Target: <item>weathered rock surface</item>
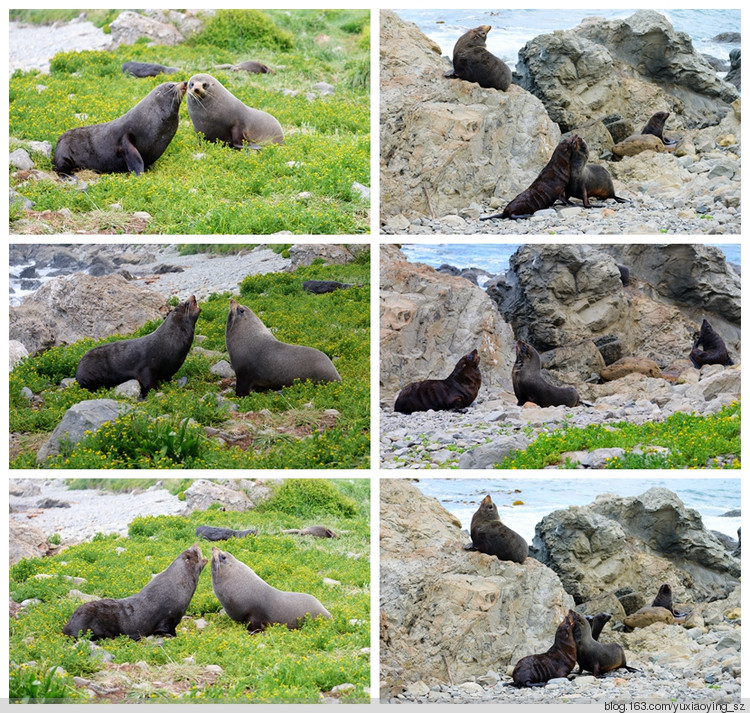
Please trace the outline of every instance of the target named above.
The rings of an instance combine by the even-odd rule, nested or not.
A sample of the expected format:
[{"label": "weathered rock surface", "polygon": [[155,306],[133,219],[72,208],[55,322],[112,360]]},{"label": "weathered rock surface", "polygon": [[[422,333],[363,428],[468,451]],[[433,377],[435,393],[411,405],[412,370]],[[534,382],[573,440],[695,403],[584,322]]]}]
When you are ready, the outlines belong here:
[{"label": "weathered rock surface", "polygon": [[208,480],[198,479],[193,482],[185,492],[185,500],[188,512],[207,510],[212,504],[217,503],[230,510],[241,512],[253,509],[260,502],[270,497],[272,491],[267,487],[259,485],[254,487],[252,498],[242,489],[237,481],[228,481],[224,483],[216,483]]}]

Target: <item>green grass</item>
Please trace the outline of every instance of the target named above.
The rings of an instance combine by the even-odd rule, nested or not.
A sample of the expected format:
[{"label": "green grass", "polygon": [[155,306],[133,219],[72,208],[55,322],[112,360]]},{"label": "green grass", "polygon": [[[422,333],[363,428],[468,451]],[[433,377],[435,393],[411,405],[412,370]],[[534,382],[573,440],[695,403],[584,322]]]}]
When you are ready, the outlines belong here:
[{"label": "green grass", "polygon": [[[186,516],[137,517],[130,525],[128,537],[97,535],[93,541],[71,547],[50,558],[22,560],[9,570],[11,600],[40,599],[10,621],[10,698],[15,699],[42,698],[85,702],[89,696],[72,684],[74,675],[96,680],[114,667],[139,664],[128,671],[114,702],[222,699],[240,702],[291,701],[317,702],[321,693],[346,682],[356,687],[342,696],[342,702],[368,702],[363,688],[369,686],[370,605],[369,480],[363,479],[325,481],[331,513],[317,508],[314,521],[295,514],[318,484],[315,480],[295,481],[296,503],[285,496],[285,506],[273,505],[275,497],[264,508],[246,512],[225,512],[214,509]],[[258,536],[216,544],[253,568],[255,572],[275,588],[312,593],[330,611],[333,619],[308,621],[295,632],[277,624],[262,634],[250,635],[244,626],[224,615],[211,587],[210,562],[201,574],[195,594],[174,638],[133,640],[127,637],[98,641],[98,646],[114,656],[113,664],[106,665],[90,652],[88,640],[74,640],[62,634],[63,626],[80,603],[66,595],[73,588],[101,597],[123,598],[137,592],[180,553],[195,543],[194,527],[205,524],[239,529],[258,528]],[[323,523],[341,535],[339,540],[278,534],[283,529],[298,528]],[[205,666],[220,665],[219,677],[206,678]],[[199,542],[204,556],[210,559],[211,543]],[[84,577],[84,584],[71,584],[65,577]],[[341,586],[325,586],[323,578],[339,581]],[[202,630],[195,624],[201,617],[207,624]],[[50,574],[50,578],[36,579],[36,574]]]},{"label": "green grass", "polygon": [[[297,234],[353,234],[369,232],[369,202],[352,189],[354,181],[369,186],[370,160],[369,67],[369,11],[359,10],[325,11],[300,10],[263,12],[242,10],[220,10],[200,34],[179,45],[150,47],[141,42],[112,51],[63,52],[53,58],[50,75],[16,71],[9,80],[9,134],[21,140],[56,142],[60,135],[73,127],[110,121],[126,112],[163,80],[185,80],[199,72],[209,72],[247,105],[267,111],[280,120],[286,136],[284,146],[269,146],[260,151],[240,151],[198,140],[183,100],[179,129],[164,155],[142,176],[121,174],[91,175],[86,191],[69,182],[10,179],[10,186],[35,203],[32,213],[14,204],[10,211],[11,232],[40,232],[42,218],[52,232],[134,232],[122,218],[140,210],[153,216],[143,232],[165,234],[265,234],[287,231]],[[150,78],[132,78],[121,73],[122,62],[130,60],[158,62],[180,68],[180,73]],[[213,65],[237,62],[251,57],[277,68],[276,74],[250,75],[213,69]],[[305,95],[320,80],[334,85],[336,94],[309,101]],[[38,216],[38,212],[68,209],[74,214],[66,220]],[[32,154],[37,169],[52,172],[52,161],[40,154]],[[315,42],[319,34],[331,37],[329,42]],[[242,27],[244,32],[231,34],[231,27]],[[286,89],[298,92],[297,97],[283,94]]]},{"label": "green grass", "polygon": [[[364,253],[354,264],[326,266],[317,262],[294,272],[247,277],[242,284],[238,300],[251,308],[282,341],[318,348],[331,357],[343,381],[324,384],[296,383],[277,392],[258,392],[238,399],[232,391],[219,399],[220,379],[210,374],[211,360],[192,351],[173,379],[153,391],[128,414],[108,423],[74,448],[46,461],[47,468],[281,468],[368,468],[370,444],[369,253]],[[116,335],[97,342],[88,338],[66,346],[57,347],[19,363],[10,374],[10,433],[23,434],[19,448],[11,455],[11,468],[34,468],[39,441],[59,423],[68,407],[86,399],[115,397],[113,388],[90,393],[76,384],[60,389],[61,379],[73,377],[80,358],[95,345],[122,338]],[[195,334],[206,336],[201,347],[225,353],[224,335],[230,295],[212,295],[201,307]],[[364,285],[323,295],[311,295],[301,289],[306,279],[328,279]],[[235,445],[223,445],[204,430],[209,426],[223,430],[240,429],[248,438]],[[31,405],[21,392],[24,386],[42,397],[42,405]],[[160,322],[154,320],[130,336],[140,336],[154,330]],[[341,414],[331,423],[323,412],[334,408]],[[230,416],[227,401],[236,402],[240,416]],[[182,376],[188,378],[184,388],[176,383]]]}]

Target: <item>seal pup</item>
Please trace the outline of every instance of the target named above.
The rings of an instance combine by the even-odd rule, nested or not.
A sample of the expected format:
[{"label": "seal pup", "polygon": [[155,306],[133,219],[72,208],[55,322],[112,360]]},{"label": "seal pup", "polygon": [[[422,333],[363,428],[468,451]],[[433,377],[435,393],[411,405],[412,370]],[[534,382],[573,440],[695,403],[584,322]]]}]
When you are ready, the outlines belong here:
[{"label": "seal pup", "polygon": [[552,206],[564,193],[570,179],[571,144],[576,135],[561,140],[555,149],[550,159],[529,187],[516,196],[505,208],[502,213],[481,217],[480,220],[488,220],[496,218],[505,218],[516,219],[528,217],[535,212]]},{"label": "seal pup", "polygon": [[675,610],[673,604],[673,598],[671,586],[667,583],[663,583],[660,587],[656,596],[651,605],[651,607],[662,607],[666,609],[677,619],[682,619],[687,616],[687,612],[683,612]]},{"label": "seal pup", "polygon": [[660,139],[666,147],[674,147],[679,143],[679,139],[667,139],[663,134],[665,123],[671,113],[662,111],[653,114],[641,130],[641,135],[653,135]]},{"label": "seal pup", "polygon": [[328,356],[319,350],[311,347],[289,344],[279,341],[254,313],[231,298],[226,327],[225,340],[232,367],[236,375],[236,396],[245,396],[254,391],[277,389],[292,385],[295,379],[317,382],[341,381],[339,374]]},{"label": "seal pup", "polygon": [[490,555],[494,555],[501,560],[523,563],[528,556],[528,546],[523,537],[502,523],[495,505],[488,493],[482,501],[478,509],[474,514],[471,521],[470,531],[473,542],[464,549],[475,550]]},{"label": "seal pup", "polygon": [[63,633],[76,638],[90,631],[92,639],[113,638],[123,633],[135,640],[154,634],[176,637],[176,626],[184,615],[197,586],[199,576],[208,560],[202,557],[200,547],[196,544],[181,554],[163,571],[155,576],[138,593],[122,599],[102,599],[85,603],[77,608],[63,629]]},{"label": "seal pup", "polygon": [[133,61],[129,61],[122,64],[122,72],[137,77],[142,78],[152,76],[157,76],[162,73],[167,74],[171,74],[179,71],[177,68],[169,67],[156,63],[149,63]]},{"label": "seal pup", "polygon": [[[702,322],[699,335],[693,346],[689,356],[691,361],[699,370],[703,365],[710,364],[733,365],[733,361],[729,356],[726,346],[722,338],[712,327],[708,321],[704,318]],[[698,348],[702,343],[703,349]]]},{"label": "seal pup", "polygon": [[212,549],[211,568],[213,590],[226,613],[232,620],[247,624],[249,633],[256,633],[275,623],[284,624],[290,629],[297,629],[309,613],[312,619],[320,615],[326,618],[331,618],[330,614],[314,596],[306,593],[289,592],[276,589],[259,577],[249,566],[238,560],[232,554],[219,550],[215,545]]},{"label": "seal pup", "polygon": [[529,343],[519,339],[516,344],[516,359],[511,374],[514,392],[520,406],[527,402],[532,402],[541,407],[545,407],[563,405],[571,407],[579,405],[580,401],[578,391],[573,387],[559,387],[547,382],[541,372],[541,360],[537,351]]},{"label": "seal pup", "polygon": [[611,619],[612,615],[606,612],[602,612],[595,615],[587,615],[585,616],[591,628],[591,635],[594,640],[598,640],[600,634],[605,624]]},{"label": "seal pup", "polygon": [[76,380],[82,388],[93,391],[99,388],[116,386],[131,379],[137,379],[141,387],[141,398],[145,398],[149,390],[154,389],[159,381],[170,380],[182,365],[192,345],[196,321],[201,312],[195,297],[191,296],[169,313],[162,324],[153,332],[145,336],[108,343],[96,347],[84,354],[76,368]]},{"label": "seal pup", "polygon": [[550,679],[566,677],[575,668],[577,651],[573,631],[574,622],[570,612],[557,627],[553,644],[545,653],[529,655],[519,660],[512,673],[513,683],[508,685],[513,685],[519,688],[523,687],[544,686]]},{"label": "seal pup", "polygon": [[334,538],[338,539],[340,537],[335,532],[323,526],[316,525],[314,526],[310,526],[303,529],[292,529],[282,530],[282,534],[296,534],[302,536],[311,536],[323,538]]},{"label": "seal pup", "polygon": [[283,143],[283,130],[278,120],[268,113],[247,106],[224,87],[217,79],[207,74],[197,74],[189,79],[187,85],[187,108],[195,131],[211,142],[223,142],[236,149],[242,149],[245,144],[255,149],[259,149],[265,144],[274,143],[279,144]]},{"label": "seal pup", "polygon": [[257,529],[252,528],[245,530],[235,530],[228,528],[209,526],[198,526],[195,531],[196,536],[201,537],[210,541],[218,541],[227,540],[233,538],[242,538],[248,536],[253,536],[257,534]]},{"label": "seal pup", "polygon": [[475,400],[481,385],[481,373],[479,369],[480,358],[476,348],[459,360],[451,374],[445,379],[429,379],[408,384],[400,391],[395,402],[394,411],[410,414],[416,411],[437,410],[456,410],[468,407]]},{"label": "seal pup", "polygon": [[165,82],[156,87],[143,99],[124,115],[107,123],[75,128],[66,132],[58,139],[53,156],[53,168],[59,175],[70,175],[75,169],[89,169],[101,173],[133,172],[138,176],[162,155],[176,133],[179,123],[179,107],[187,88],[187,82]]},{"label": "seal pup", "polygon": [[609,172],[600,165],[587,163],[589,154],[587,145],[583,139],[576,135],[571,143],[570,172],[570,177],[562,198],[563,203],[570,203],[570,197],[582,199],[584,207],[591,208],[590,198],[594,197],[604,200],[611,198],[621,203],[630,202],[625,199],[616,196],[613,183]]},{"label": "seal pup", "polygon": [[475,82],[484,88],[490,88],[506,91],[511,84],[512,74],[507,64],[486,49],[486,37],[492,27],[488,25],[482,25],[467,32],[459,38],[454,47],[453,54],[453,72],[446,73],[445,77],[452,78],[456,77],[469,82]]},{"label": "seal pup", "polygon": [[624,651],[620,644],[612,643],[603,644],[593,639],[590,625],[585,617],[573,610],[569,610],[569,614],[573,617],[573,632],[576,644],[579,675],[585,670],[591,671],[595,677],[601,678],[604,673],[620,668],[624,668],[632,673],[640,670],[627,666]]}]

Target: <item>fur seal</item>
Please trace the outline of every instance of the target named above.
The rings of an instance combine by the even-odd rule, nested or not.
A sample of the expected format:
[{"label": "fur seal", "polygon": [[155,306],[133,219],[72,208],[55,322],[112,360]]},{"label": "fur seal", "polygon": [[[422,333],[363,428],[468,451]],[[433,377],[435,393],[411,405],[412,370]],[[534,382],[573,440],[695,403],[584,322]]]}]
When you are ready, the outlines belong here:
[{"label": "fur seal", "polygon": [[340,538],[337,534],[328,528],[318,525],[310,526],[303,529],[292,529],[282,530],[282,533],[287,534],[296,534],[302,536],[311,536],[323,538]]},{"label": "fur seal", "polygon": [[236,375],[236,396],[245,396],[254,391],[277,389],[292,385],[295,379],[317,382],[342,381],[329,356],[315,348],[284,343],[276,339],[271,332],[250,309],[231,299],[226,328],[225,340],[232,367]]},{"label": "fur seal", "polygon": [[576,645],[573,633],[574,622],[570,612],[557,627],[553,644],[545,653],[529,655],[519,660],[512,673],[513,685],[519,687],[544,686],[550,679],[566,677],[573,669],[576,663]]},{"label": "fur seal", "polygon": [[154,634],[170,636],[176,636],[176,626],[184,615],[197,586],[199,576],[208,560],[202,557],[200,547],[196,544],[181,554],[163,571],[155,576],[138,593],[122,599],[103,599],[85,603],[77,608],[63,629],[63,633],[76,638],[91,630],[91,639],[113,638],[123,633],[135,640]]},{"label": "fur seal", "polygon": [[195,131],[211,142],[223,142],[236,149],[242,149],[244,143],[255,149],[269,143],[283,144],[283,130],[278,120],[268,113],[247,106],[224,87],[218,80],[207,74],[197,74],[189,79],[187,85],[187,107]]},{"label": "fur seal", "polygon": [[573,632],[576,644],[579,675],[585,670],[591,671],[595,677],[601,677],[605,673],[620,668],[624,668],[631,672],[638,672],[638,670],[627,665],[623,648],[619,644],[613,643],[603,644],[595,640],[592,636],[591,626],[585,617],[573,610],[569,610],[569,615],[573,616]]},{"label": "fur seal", "polygon": [[502,213],[481,217],[480,220],[487,220],[497,218],[508,218],[515,219],[527,217],[540,210],[550,207],[563,195],[569,182],[570,176],[571,144],[577,136],[573,135],[562,140],[555,149],[550,159],[529,187],[516,196],[505,208]]},{"label": "fur seal", "polygon": [[70,175],[75,169],[89,169],[102,173],[134,172],[138,175],[155,162],[165,151],[175,134],[179,124],[179,107],[187,88],[187,82],[167,82],[159,85],[124,115],[107,123],[75,128],[66,132],[58,139],[53,156],[53,168],[59,175]]},{"label": "fur seal", "polygon": [[501,522],[496,506],[492,501],[490,495],[486,495],[471,520],[470,530],[472,542],[466,549],[472,549],[490,555],[495,555],[498,559],[522,563],[528,556],[528,546],[524,538]]},{"label": "fur seal", "polygon": [[315,294],[323,294],[333,292],[340,289],[347,289],[352,287],[355,285],[348,283],[342,283],[337,281],[327,280],[305,280],[302,285],[303,290]]},{"label": "fur seal", "polygon": [[314,596],[306,593],[289,592],[278,590],[268,584],[249,567],[229,553],[219,550],[215,545],[212,549],[211,568],[213,590],[228,616],[233,620],[247,624],[249,633],[255,633],[274,623],[284,624],[290,629],[297,629],[309,613],[312,619],[320,615],[326,618],[331,618],[330,614]]},{"label": "fur seal", "polygon": [[[727,349],[723,340],[719,334],[714,330],[708,321],[704,318],[701,325],[700,333],[689,355],[690,359],[696,368],[700,368],[704,365],[711,364],[734,365],[733,360],[729,357]],[[704,345],[702,350],[698,348],[700,344]]]},{"label": "fur seal", "polygon": [[475,400],[481,385],[481,374],[479,368],[480,357],[475,349],[460,359],[449,376],[444,379],[429,379],[408,384],[400,391],[395,402],[394,410],[401,413],[410,414],[416,411],[437,410],[455,410],[468,407]]},{"label": "fur seal", "polygon": [[595,615],[587,615],[585,616],[591,628],[591,635],[594,640],[598,640],[600,634],[605,624],[611,619],[612,615],[606,612],[602,612]]},{"label": "fur seal", "polygon": [[156,387],[158,381],[170,380],[182,365],[192,345],[196,321],[201,312],[194,295],[188,300],[184,301],[168,314],[164,321],[154,332],[141,337],[103,344],[92,349],[81,358],[76,370],[76,380],[82,388],[93,391],[103,386],[113,387],[131,379],[137,379],[141,387],[141,398],[145,398],[148,391]]},{"label": "fur seal", "polygon": [[446,77],[457,77],[466,81],[478,83],[481,87],[490,88],[506,91],[511,84],[512,74],[507,64],[486,49],[486,37],[492,27],[488,25],[482,25],[467,32],[459,38],[454,47],[453,54],[453,72],[447,73]]},{"label": "fur seal", "polygon": [[274,71],[266,65],[254,60],[249,60],[235,65],[227,64],[215,65],[214,68],[219,69],[235,71],[246,71],[250,73],[259,73],[257,74],[267,73],[274,74]]},{"label": "fur seal", "polygon": [[519,339],[516,344],[516,360],[512,369],[512,380],[514,392],[520,406],[529,401],[543,407],[563,405],[571,407],[579,405],[580,399],[577,390],[573,387],[559,387],[547,382],[541,372],[541,360],[537,351],[529,344]]},{"label": "fur seal", "polygon": [[231,538],[242,538],[248,536],[257,534],[257,529],[252,528],[245,530],[235,530],[228,528],[209,526],[198,526],[195,531],[196,536],[201,537],[210,541],[216,541],[227,540]]},{"label": "fur seal", "polygon": [[129,61],[122,64],[122,72],[137,77],[142,78],[152,76],[157,76],[160,74],[171,74],[179,71],[177,68],[169,67],[156,63],[149,63],[133,61]]},{"label": "fur seal", "polygon": [[673,616],[678,619],[687,616],[687,612],[681,612],[674,609],[672,596],[672,591],[671,587],[668,583],[664,583],[660,587],[656,596],[651,605],[653,607],[662,607],[670,611]]},{"label": "fur seal", "polygon": [[654,113],[641,130],[641,135],[653,135],[659,138],[666,147],[674,147],[680,140],[666,138],[663,134],[665,123],[670,114],[669,112],[662,112]]},{"label": "fur seal", "polygon": [[589,154],[587,145],[583,139],[576,135],[571,143],[570,172],[570,177],[564,192],[563,202],[570,203],[569,198],[574,197],[581,199],[585,208],[591,208],[590,198],[594,197],[603,200],[611,198],[621,203],[628,201],[615,195],[614,186],[609,172],[600,165],[587,163]]}]

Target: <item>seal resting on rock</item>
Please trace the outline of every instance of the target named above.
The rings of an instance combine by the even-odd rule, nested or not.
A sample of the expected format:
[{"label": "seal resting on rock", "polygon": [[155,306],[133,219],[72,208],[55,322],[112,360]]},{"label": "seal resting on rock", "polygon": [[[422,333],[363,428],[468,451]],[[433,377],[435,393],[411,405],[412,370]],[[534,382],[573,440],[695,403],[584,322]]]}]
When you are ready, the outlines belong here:
[{"label": "seal resting on rock", "polygon": [[233,538],[242,538],[248,536],[253,536],[257,534],[257,529],[252,528],[245,530],[235,530],[228,528],[209,526],[198,526],[195,532],[196,536],[201,537],[210,541],[218,541],[227,540]]},{"label": "seal resting on rock", "polygon": [[466,547],[489,555],[493,555],[502,560],[523,563],[528,556],[528,546],[524,538],[501,522],[496,506],[492,501],[490,495],[486,495],[472,518],[470,528],[472,543]]},{"label": "seal resting on rock", "polygon": [[573,633],[573,619],[570,612],[557,627],[553,644],[545,653],[529,655],[519,660],[512,673],[513,681],[512,685],[519,687],[545,686],[550,679],[566,677],[573,669],[576,663],[576,645]]},{"label": "seal resting on rock", "polygon": [[431,379],[410,383],[403,388],[398,395],[394,406],[394,410],[401,413],[410,414],[416,411],[437,410],[455,410],[468,407],[475,400],[481,385],[481,374],[479,370],[480,357],[475,349],[460,359],[451,374],[445,379]]},{"label": "seal resting on rock", "polygon": [[279,144],[283,143],[283,130],[278,120],[268,113],[247,106],[224,87],[217,79],[207,74],[197,74],[189,79],[187,85],[187,107],[195,131],[211,142],[223,142],[236,149],[242,149],[245,144],[255,149],[259,149],[265,144],[274,143]]},{"label": "seal resting on rock", "polygon": [[485,88],[490,88],[506,91],[511,84],[512,74],[507,64],[486,49],[486,37],[492,27],[488,25],[482,25],[467,32],[459,38],[454,47],[453,54],[453,71],[444,75],[449,78],[457,77],[463,80],[476,83]]},{"label": "seal resting on rock", "polygon": [[225,340],[232,367],[236,375],[236,396],[245,396],[254,391],[277,389],[292,385],[296,379],[317,382],[341,381],[339,374],[327,355],[315,348],[284,343],[276,339],[271,332],[250,309],[231,299],[226,328]]},{"label": "seal resting on rock", "polygon": [[192,345],[196,321],[201,312],[193,295],[168,314],[164,321],[154,332],[141,337],[103,344],[84,354],[76,368],[76,380],[82,388],[93,391],[101,387],[113,387],[132,379],[137,379],[141,387],[141,399],[161,381],[168,380],[180,369]]},{"label": "seal resting on rock", "polygon": [[670,114],[669,112],[665,112],[661,111],[654,114],[643,127],[641,131],[641,135],[653,135],[660,139],[665,146],[670,147],[674,147],[680,140],[666,138],[663,134],[665,123]]},{"label": "seal resting on rock", "polygon": [[671,611],[662,606],[651,606],[640,608],[635,612],[627,616],[622,620],[626,631],[631,631],[637,628],[645,628],[655,623],[661,622],[670,625],[675,623],[675,618]]},{"label": "seal resting on rock", "polygon": [[612,616],[610,613],[603,612],[595,615],[587,615],[585,616],[591,628],[592,639],[597,640],[605,624],[610,620]]},{"label": "seal resting on rock", "polygon": [[676,619],[682,618],[687,616],[687,612],[681,612],[674,609],[672,596],[672,591],[671,586],[667,583],[661,584],[661,586],[654,600],[651,605],[653,607],[662,607],[671,612]]},{"label": "seal resting on rock", "polygon": [[153,577],[140,592],[123,599],[103,599],[84,603],[77,608],[63,629],[63,633],[76,638],[90,631],[92,639],[113,638],[123,633],[136,640],[152,634],[170,636],[176,636],[176,626],[184,615],[197,586],[199,577],[207,561],[202,555],[199,545],[195,544],[176,558],[165,570]]},{"label": "seal resting on rock", "polygon": [[340,538],[337,534],[328,528],[318,525],[310,526],[303,529],[292,529],[282,530],[282,533],[287,534],[295,534],[303,536],[311,536],[323,538]]},{"label": "seal resting on rock", "polygon": [[331,618],[330,614],[314,596],[304,593],[281,591],[268,584],[249,567],[229,553],[219,550],[215,545],[212,549],[211,570],[213,590],[228,616],[233,620],[247,624],[249,633],[256,633],[275,623],[284,624],[290,629],[298,628],[308,614],[313,618],[320,616]]},{"label": "seal resting on rock", "polygon": [[529,344],[522,340],[518,340],[516,344],[516,360],[512,369],[512,380],[514,391],[520,406],[530,401],[541,407],[557,406],[562,405],[573,407],[579,405],[580,401],[578,391],[573,387],[558,387],[546,381],[541,372],[541,360],[537,351]]},{"label": "seal resting on rock", "polygon": [[179,71],[177,68],[169,67],[156,63],[149,63],[133,61],[129,61],[122,64],[122,72],[137,77],[142,78],[152,76],[157,76],[160,74],[171,74]]},{"label": "seal resting on rock", "polygon": [[569,614],[573,617],[574,624],[573,629],[577,652],[577,660],[579,667],[578,673],[582,674],[584,670],[591,671],[595,677],[601,677],[605,673],[620,668],[624,668],[631,672],[638,672],[637,669],[627,666],[623,648],[619,644],[613,643],[603,644],[595,640],[592,636],[591,626],[585,617],[573,610],[569,610]]},{"label": "seal resting on rock", "polygon": [[[729,357],[727,349],[723,340],[719,334],[714,330],[708,321],[704,318],[701,325],[700,333],[690,353],[690,359],[696,368],[700,368],[704,365],[709,364],[734,365],[733,360]],[[703,349],[698,348],[702,343]]]},{"label": "seal resting on rock", "polygon": [[621,203],[628,201],[615,195],[614,186],[609,172],[600,165],[587,163],[589,154],[587,145],[583,139],[576,135],[571,143],[570,176],[568,183],[564,191],[563,202],[570,203],[569,199],[573,196],[582,200],[584,207],[591,208],[590,198],[594,197],[603,200],[611,198]]},{"label": "seal resting on rock", "polygon": [[155,162],[165,151],[175,134],[179,124],[179,108],[187,87],[187,82],[167,82],[159,85],[124,115],[110,122],[71,129],[58,138],[53,157],[53,168],[60,175],[70,175],[75,169],[89,169],[101,173],[135,172],[137,176]]}]

